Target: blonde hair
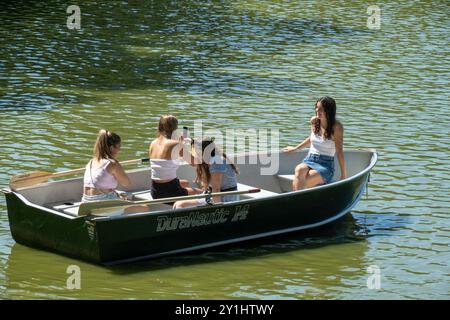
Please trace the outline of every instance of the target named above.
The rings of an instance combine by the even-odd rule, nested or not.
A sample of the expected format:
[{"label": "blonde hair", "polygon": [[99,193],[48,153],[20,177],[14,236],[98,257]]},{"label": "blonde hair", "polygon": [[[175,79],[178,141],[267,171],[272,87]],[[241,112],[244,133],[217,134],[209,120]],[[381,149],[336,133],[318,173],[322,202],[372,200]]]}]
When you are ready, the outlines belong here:
[{"label": "blonde hair", "polygon": [[173,131],[175,131],[178,127],[178,122],[177,118],[171,115],[164,115],[160,117],[160,118],[158,126],[158,137],[163,136],[167,138],[171,138]]},{"label": "blonde hair", "polygon": [[115,133],[109,131],[105,129],[101,129],[98,134],[94,147],[94,158],[98,160],[105,159],[114,159],[112,155],[111,148],[112,146],[116,146],[121,143],[121,139],[119,135]]}]

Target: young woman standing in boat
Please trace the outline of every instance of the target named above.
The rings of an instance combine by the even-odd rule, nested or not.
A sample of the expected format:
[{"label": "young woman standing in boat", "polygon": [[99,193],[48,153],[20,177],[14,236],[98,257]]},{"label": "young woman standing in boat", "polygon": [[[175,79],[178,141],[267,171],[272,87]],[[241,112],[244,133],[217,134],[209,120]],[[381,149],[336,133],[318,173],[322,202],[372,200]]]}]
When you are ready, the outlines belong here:
[{"label": "young woman standing in boat", "polygon": [[347,173],[343,149],[343,135],[344,131],[343,126],[336,118],[336,103],[333,98],[326,96],[317,100],[315,107],[316,116],[312,117],[310,121],[311,125],[311,135],[295,147],[287,146],[283,151],[290,152],[311,146],[308,154],[301,164],[297,165],[295,169],[295,176],[293,182],[293,191],[306,188],[310,188],[319,185],[331,183],[334,173],[334,157],[337,156],[341,171],[341,179],[347,178]]},{"label": "young woman standing in boat", "polygon": [[[239,172],[235,164],[231,162],[226,155],[217,148],[212,138],[205,137],[200,141],[192,140],[191,145],[192,152],[197,160],[196,168],[197,172],[197,177],[196,181],[206,190],[210,187],[212,193],[220,192],[235,191],[237,190],[237,178],[236,176]],[[176,201],[173,206],[174,209],[183,208],[206,204],[205,198],[200,199]],[[216,196],[212,199],[214,203],[235,201],[239,200],[239,195],[227,195],[225,196]]]},{"label": "young woman standing in boat", "polygon": [[165,115],[160,118],[158,126],[158,133],[157,138],[152,141],[149,147],[149,156],[151,164],[152,183],[151,192],[153,199],[191,195],[200,193],[202,190],[191,188],[187,180],[179,180],[177,176],[177,170],[179,166],[178,162],[178,158],[183,156],[182,137],[179,140],[172,136],[178,127],[178,122],[177,118],[171,115]]},{"label": "young woman standing in boat", "polygon": [[123,168],[117,160],[120,151],[121,143],[121,139],[119,135],[104,129],[100,129],[94,148],[94,156],[86,166],[84,178],[84,189],[82,202],[104,200],[119,199],[119,196],[115,190],[119,184],[124,187],[130,186],[130,180]]}]

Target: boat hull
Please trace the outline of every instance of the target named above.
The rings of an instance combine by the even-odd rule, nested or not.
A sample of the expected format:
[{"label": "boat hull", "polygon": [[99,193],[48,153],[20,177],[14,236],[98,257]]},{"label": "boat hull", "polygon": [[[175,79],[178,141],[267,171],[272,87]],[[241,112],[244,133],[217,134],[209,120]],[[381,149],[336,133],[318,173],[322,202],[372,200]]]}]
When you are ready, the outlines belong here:
[{"label": "boat hull", "polygon": [[101,262],[100,248],[96,236],[95,227],[83,217],[75,218],[70,219],[63,215],[56,214],[52,211],[32,204],[25,200],[21,195],[14,192],[5,192],[10,230],[13,238],[16,242],[21,244],[58,253],[92,262]]},{"label": "boat hull", "polygon": [[283,193],[268,198],[252,199],[229,203],[170,211],[112,217],[68,217],[57,214],[52,210],[33,205],[18,193],[6,192],[9,221],[12,235],[16,242],[96,263],[109,264],[121,263],[173,254],[279,234],[317,227],[335,221],[350,211],[356,204],[366,188],[370,172],[368,171],[353,178],[318,188],[300,191]]}]

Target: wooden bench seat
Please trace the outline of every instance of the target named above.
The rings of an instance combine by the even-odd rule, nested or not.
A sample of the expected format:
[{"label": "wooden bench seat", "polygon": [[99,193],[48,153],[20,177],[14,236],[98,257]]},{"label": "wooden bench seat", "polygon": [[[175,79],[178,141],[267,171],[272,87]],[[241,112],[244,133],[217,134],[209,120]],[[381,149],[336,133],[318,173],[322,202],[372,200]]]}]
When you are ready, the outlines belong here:
[{"label": "wooden bench seat", "polygon": [[[73,201],[69,201],[63,203],[59,202],[46,205],[46,207],[65,213],[74,216],[78,216],[78,209],[81,203],[81,201],[76,201],[78,202]],[[152,200],[152,198],[149,190],[145,190],[143,191],[139,191],[131,193],[133,195],[133,199],[134,201],[145,200]],[[158,208],[162,209],[162,205]]]},{"label": "wooden bench seat", "polygon": [[77,202],[73,202],[57,203],[59,204],[49,206],[50,208],[73,216],[77,216],[78,214],[78,209],[81,203],[81,201]]}]

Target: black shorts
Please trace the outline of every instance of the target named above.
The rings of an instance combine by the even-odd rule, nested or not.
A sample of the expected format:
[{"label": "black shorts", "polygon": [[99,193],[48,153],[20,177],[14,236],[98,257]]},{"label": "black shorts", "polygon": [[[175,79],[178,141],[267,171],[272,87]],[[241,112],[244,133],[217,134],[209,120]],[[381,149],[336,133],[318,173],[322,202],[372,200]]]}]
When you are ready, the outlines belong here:
[{"label": "black shorts", "polygon": [[170,197],[187,196],[188,194],[188,190],[182,187],[178,178],[176,178],[166,183],[156,183],[152,180],[151,192],[152,198],[155,199],[166,198]]}]

